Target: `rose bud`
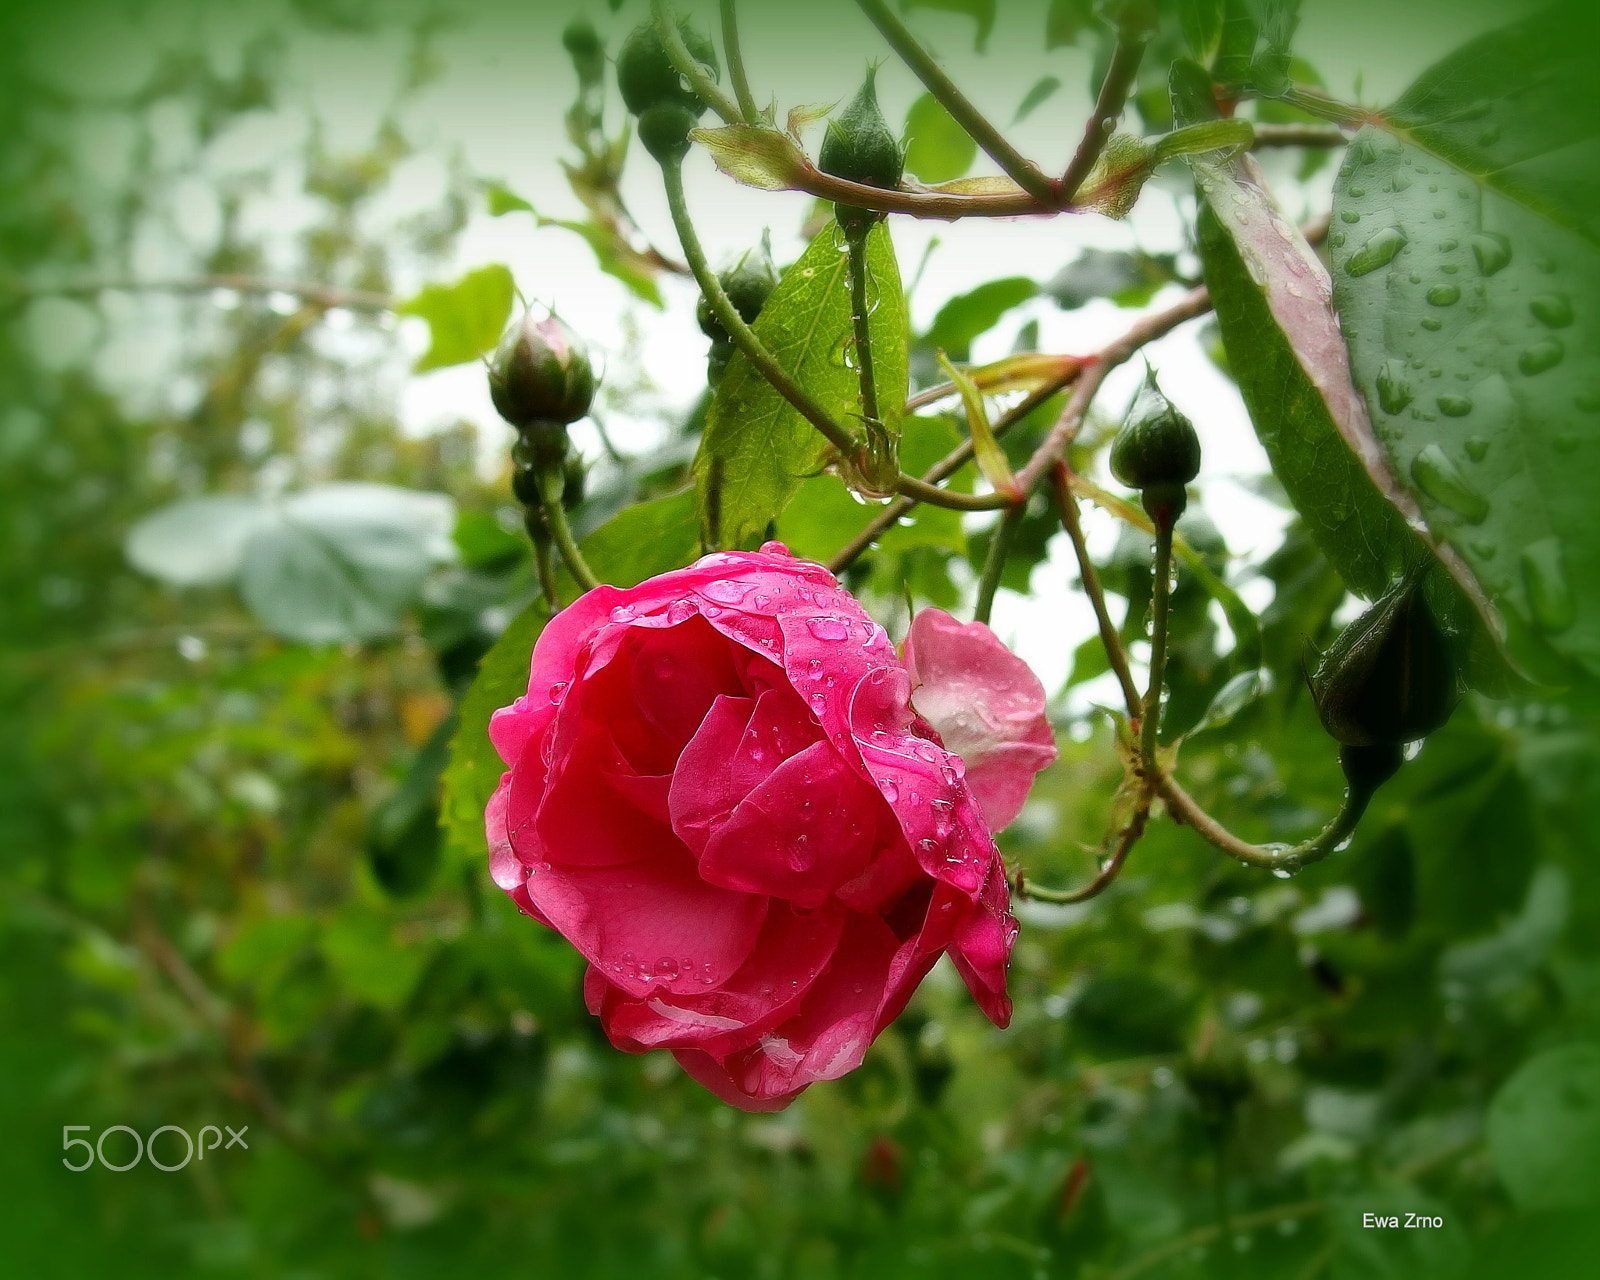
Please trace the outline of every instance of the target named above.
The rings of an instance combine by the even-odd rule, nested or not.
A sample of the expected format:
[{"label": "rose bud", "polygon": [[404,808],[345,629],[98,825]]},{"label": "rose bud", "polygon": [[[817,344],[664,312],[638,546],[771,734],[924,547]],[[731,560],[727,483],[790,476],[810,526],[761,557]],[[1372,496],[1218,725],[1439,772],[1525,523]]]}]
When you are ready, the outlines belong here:
[{"label": "rose bud", "polygon": [[509,424],[524,432],[536,423],[570,424],[588,414],[597,384],[584,342],[554,313],[539,321],[530,310],[508,328],[489,364],[489,386],[494,407]]},{"label": "rose bud", "polygon": [[[617,56],[617,83],[624,104],[632,114],[641,115],[650,108],[659,105],[674,105],[685,108],[696,118],[705,110],[705,105],[683,79],[672,63],[658,36],[654,20],[647,17],[626,38]],[[679,18],[678,30],[690,54],[716,79],[720,79],[720,69],[713,42],[684,18]]]},{"label": "rose bud", "polygon": [[[829,122],[819,154],[818,165],[823,172],[853,182],[886,189],[897,188],[903,172],[904,156],[879,107],[875,87],[876,67],[872,67],[856,96],[838,118]],[[848,229],[868,226],[884,217],[881,213],[836,203],[835,214],[840,226]]]},{"label": "rose bud", "polygon": [[967,781],[968,766],[912,701],[913,679],[884,633],[827,571],[770,542],[758,552],[717,553],[628,589],[599,586],[553,617],[534,646],[527,694],[494,714],[488,733],[508,768],[485,814],[492,876],[526,914],[559,931],[589,960],[584,995],[614,1045],[631,1053],[666,1047],[698,1082],[744,1110],[780,1110],[808,1085],[852,1071],[942,954],[947,954],[986,1014],[1002,1027],[1011,1017],[1005,974],[1015,934],[1004,871],[983,806],[1014,813],[1027,778],[1002,778],[1008,768],[1031,777],[1047,754],[996,748],[980,730],[992,721],[1004,740],[1042,748],[1037,726],[1020,723],[1036,687],[1021,678],[1014,660],[992,663],[995,687],[985,685],[980,650],[1000,656],[957,624],[923,623],[913,646],[923,704],[937,717],[955,704],[947,679],[988,709],[975,723],[943,722],[983,747],[978,792]]},{"label": "rose bud", "polygon": [[1160,390],[1152,370],[1138,394],[1126,420],[1113,441],[1110,458],[1111,471],[1121,483],[1141,491],[1142,505],[1159,527],[1170,527],[1182,514],[1188,501],[1185,486],[1197,476],[1201,459],[1200,440],[1190,420],[1175,408]]},{"label": "rose bud", "polygon": [[[718,279],[734,308],[747,324],[753,324],[779,281],[779,275],[771,257],[770,232],[764,230],[760,244],[747,251],[729,268],[720,273]],[[711,341],[708,357],[708,383],[715,389],[735,350],[730,338],[702,295],[697,305],[697,320],[702,331]]]}]

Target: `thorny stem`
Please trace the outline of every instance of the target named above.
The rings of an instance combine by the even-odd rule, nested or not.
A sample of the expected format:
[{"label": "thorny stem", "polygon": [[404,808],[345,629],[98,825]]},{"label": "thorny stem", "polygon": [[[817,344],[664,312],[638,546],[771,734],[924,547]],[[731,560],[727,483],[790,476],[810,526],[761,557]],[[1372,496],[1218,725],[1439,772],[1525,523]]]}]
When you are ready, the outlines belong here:
[{"label": "thorny stem", "polygon": [[658,38],[669,59],[677,71],[686,78],[697,96],[728,124],[744,123],[740,105],[727,95],[688,49],[665,0],[652,0],[651,8]]},{"label": "thorny stem", "polygon": [[899,56],[954,119],[1010,178],[1037,201],[1050,206],[1058,202],[1056,184],[1016,150],[1000,131],[965,96],[883,0],[857,0],[858,5]]},{"label": "thorny stem", "polygon": [[744,123],[754,126],[761,122],[761,116],[753,97],[748,80],[738,33],[736,0],[721,0],[720,11],[724,53],[728,66],[730,79]]},{"label": "thorny stem", "polygon": [[1098,896],[1116,879],[1130,851],[1142,836],[1149,816],[1150,796],[1147,790],[1129,822],[1119,833],[1114,851],[1101,867],[1095,878],[1086,885],[1074,890],[1059,890],[1040,887],[1028,882],[1022,873],[1018,872],[1014,881],[1014,888],[1019,897],[1059,905],[1069,905],[1083,902]]},{"label": "thorny stem", "polygon": [[1101,85],[1094,110],[1086,124],[1084,135],[1057,188],[1057,200],[1063,204],[1070,202],[1092,171],[1121,114],[1133,84],[1148,41],[1147,35],[1124,30],[1119,35],[1112,59]]},{"label": "thorny stem", "polygon": [[[571,532],[561,500],[565,479],[558,467],[540,473],[539,484],[541,503],[552,538],[572,576],[586,592],[595,588],[601,584],[582,555]],[[547,600],[554,607],[555,597],[550,595]]]},{"label": "thorny stem", "polygon": [[975,607],[975,621],[989,624],[994,599],[1016,527],[1025,511],[1025,504],[1018,503],[1006,511],[994,529],[979,582]]},{"label": "thorny stem", "polygon": [[1173,518],[1169,517],[1156,522],[1154,567],[1151,610],[1152,614],[1151,649],[1148,681],[1140,718],[1140,752],[1142,764],[1147,776],[1155,777],[1160,773],[1157,752],[1167,651],[1172,567]]}]

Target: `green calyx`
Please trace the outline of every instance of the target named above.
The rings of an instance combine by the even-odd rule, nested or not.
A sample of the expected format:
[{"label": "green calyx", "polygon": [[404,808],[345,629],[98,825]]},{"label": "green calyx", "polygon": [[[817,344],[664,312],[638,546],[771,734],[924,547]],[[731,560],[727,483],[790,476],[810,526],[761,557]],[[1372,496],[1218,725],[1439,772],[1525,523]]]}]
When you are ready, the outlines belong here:
[{"label": "green calyx", "polygon": [[1328,734],[1347,748],[1373,748],[1394,746],[1426,737],[1446,723],[1457,701],[1458,685],[1449,646],[1420,589],[1423,571],[1412,571],[1344,629],[1325,652],[1309,681],[1321,720]]},{"label": "green calyx", "polygon": [[[819,168],[832,176],[869,186],[892,189],[898,186],[903,172],[904,156],[879,107],[875,85],[876,67],[872,67],[855,97],[840,115],[829,122],[819,155]],[[874,223],[882,214],[836,204],[836,215],[842,226]]]},{"label": "green calyx", "polygon": [[594,372],[582,339],[554,314],[539,320],[530,310],[510,326],[489,363],[489,386],[494,407],[509,424],[521,430],[539,421],[569,424],[587,415],[597,387]]},{"label": "green calyx", "polygon": [[[673,103],[698,117],[706,106],[684,82],[661,43],[653,20],[646,18],[625,40],[617,56],[617,83],[628,111],[641,116],[651,107]],[[712,41],[691,25],[686,18],[678,21],[678,30],[691,55],[708,69],[714,79],[720,78],[720,68]]]},{"label": "green calyx", "polygon": [[[779,281],[779,276],[771,255],[770,230],[764,230],[760,244],[745,251],[734,264],[718,274],[718,280],[740,317],[748,324],[753,324]],[[728,335],[713,313],[707,300],[702,296],[697,307],[697,319],[703,333],[714,340],[728,340]]]}]

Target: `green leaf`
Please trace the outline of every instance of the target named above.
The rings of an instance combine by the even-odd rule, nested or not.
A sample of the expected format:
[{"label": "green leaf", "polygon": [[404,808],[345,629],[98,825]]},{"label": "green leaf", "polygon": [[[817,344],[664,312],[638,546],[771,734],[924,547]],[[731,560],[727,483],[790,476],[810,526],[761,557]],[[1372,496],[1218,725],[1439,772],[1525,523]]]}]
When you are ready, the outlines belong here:
[{"label": "green leaf", "polygon": [[1080,35],[1095,22],[1095,0],[1052,0],[1046,15],[1045,34],[1045,46],[1047,50],[1076,43]]},{"label": "green leaf", "polygon": [[1354,138],[1334,187],[1334,300],[1381,450],[1396,478],[1419,504],[1431,530],[1466,562],[1503,619],[1508,651],[1535,675],[1562,680],[1568,659],[1600,672],[1600,529],[1592,519],[1593,495],[1600,486],[1600,362],[1593,354],[1600,345],[1600,187],[1597,79],[1560,13],[1552,11],[1477,40],[1430,69],[1384,116],[1393,138],[1370,125]]},{"label": "green leaf", "polygon": [[773,191],[795,189],[813,169],[797,142],[787,133],[768,128],[742,125],[729,125],[724,127],[695,129],[690,137],[705,146],[719,170],[742,184],[758,189]]},{"label": "green leaf", "polygon": [[423,947],[402,945],[395,940],[394,927],[380,918],[365,914],[347,914],[339,917],[325,930],[321,939],[321,949],[347,995],[383,1009],[396,1009],[403,1003],[420,977],[429,957]]},{"label": "green leaf", "polygon": [[984,52],[996,18],[997,0],[900,0],[900,9],[907,12],[918,9],[932,9],[968,15],[975,20],[974,49],[979,53]]},{"label": "green leaf", "polygon": [[1191,57],[1201,64],[1207,64],[1216,51],[1220,41],[1223,16],[1223,0],[1180,0],[1179,7],[1180,27]]},{"label": "green leaf", "polygon": [[907,115],[904,133],[906,141],[905,170],[926,183],[944,182],[964,176],[977,156],[977,144],[933,95],[925,93],[913,103]]},{"label": "green leaf", "polygon": [[[479,664],[478,673],[458,707],[459,725],[450,748],[450,762],[444,773],[444,796],[441,817],[451,852],[470,860],[481,860],[485,853],[484,810],[506,768],[486,735],[491,714],[527,692],[531,652],[549,617],[545,600],[535,599],[516,616]],[[698,529],[693,491],[685,491],[629,507],[581,541],[581,549],[598,578],[611,585],[627,587],[690,562],[698,552]],[[564,569],[557,576],[563,600],[573,600],[578,590]]]},{"label": "green leaf", "polygon": [[966,293],[952,298],[942,306],[922,341],[927,346],[944,351],[951,360],[964,361],[970,358],[970,347],[973,340],[993,327],[1006,312],[1035,296],[1039,290],[1037,282],[1025,277],[1009,277],[987,282]]},{"label": "green leaf", "polygon": [[416,296],[396,307],[398,314],[419,316],[429,323],[432,345],[414,364],[415,373],[473,361],[496,345],[509,322],[514,294],[512,275],[504,265],[492,264],[467,273],[452,285],[426,285]]},{"label": "green leaf", "polygon": [[[791,499],[804,477],[822,466],[828,446],[819,433],[760,374],[742,353],[735,353],[717,389],[695,465],[701,517],[708,541],[733,547],[760,535]],[[852,337],[847,254],[831,220],[783,277],[753,327],[780,364],[834,417],[848,422],[859,415],[859,381],[844,357]],[[868,236],[869,291],[879,298],[870,318],[880,413],[891,435],[898,435],[906,389],[906,313],[898,268],[886,228],[880,223]]]},{"label": "green leaf", "polygon": [[[824,562],[865,527],[879,508],[859,502],[837,477],[829,474],[806,480],[777,522],[777,535],[797,556]],[[919,504],[907,517],[884,532],[875,545],[882,550],[893,552],[929,547],[965,554],[966,544],[959,511]],[[920,475],[961,443],[961,433],[951,418],[941,417],[913,417],[906,422],[900,446],[900,464],[908,473]],[[971,492],[972,469],[969,463],[945,484],[955,492]]]},{"label": "green leaf", "polygon": [[1058,76],[1047,75],[1038,79],[1023,97],[1012,120],[1013,125],[1018,124],[1059,90],[1062,83]]},{"label": "green leaf", "polygon": [[1600,1192],[1600,1062],[1600,1045],[1572,1044],[1542,1052],[1524,1063],[1498,1091],[1487,1115],[1487,1144],[1494,1166],[1516,1203],[1530,1210],[1574,1209],[1591,1203]]}]

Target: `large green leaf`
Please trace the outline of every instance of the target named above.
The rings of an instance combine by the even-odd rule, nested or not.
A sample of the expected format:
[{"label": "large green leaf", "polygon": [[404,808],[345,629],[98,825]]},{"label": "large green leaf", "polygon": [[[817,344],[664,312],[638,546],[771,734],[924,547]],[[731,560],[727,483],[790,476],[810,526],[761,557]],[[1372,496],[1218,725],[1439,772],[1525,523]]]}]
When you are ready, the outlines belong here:
[{"label": "large green leaf", "polygon": [[[450,762],[444,773],[444,796],[441,818],[451,850],[471,860],[484,854],[483,812],[505,768],[486,734],[491,714],[527,691],[531,651],[549,618],[547,602],[538,597],[514,618],[480,663],[478,673],[459,705],[459,726],[450,747]],[[591,568],[602,581],[624,588],[688,563],[699,550],[693,492],[685,491],[628,508],[583,540],[581,547]],[[565,571],[558,574],[558,589],[568,602],[578,591]]]},{"label": "large green leaf", "polygon": [[950,299],[940,308],[922,341],[929,346],[943,350],[952,361],[969,360],[972,341],[993,327],[1006,312],[1034,297],[1039,291],[1039,286],[1031,278],[1016,276],[989,281]]},{"label": "large green leaf", "polygon": [[429,323],[432,344],[414,365],[415,373],[473,361],[496,345],[510,318],[514,289],[511,273],[504,265],[492,264],[468,272],[452,285],[427,285],[414,297],[397,307],[399,314],[419,316]]},{"label": "large green leaf", "polygon": [[[732,546],[759,536],[793,496],[804,477],[820,468],[828,445],[812,425],[771,386],[742,353],[735,354],[717,390],[695,465],[701,515],[709,540]],[[859,420],[858,376],[846,358],[852,337],[848,261],[841,236],[831,220],[778,284],[753,327],[782,366],[838,421]],[[906,313],[897,264],[886,228],[880,225],[868,237],[869,298],[877,302],[869,317],[881,416],[891,434],[898,434],[906,390]]]},{"label": "large green leaf", "polygon": [[1488,1110],[1486,1143],[1494,1166],[1516,1202],[1532,1210],[1569,1209],[1592,1204],[1600,1191],[1600,1059],[1600,1045],[1572,1044],[1542,1052],[1522,1065],[1500,1089]]},{"label": "large green leaf", "polygon": [[1334,189],[1334,300],[1380,447],[1394,475],[1415,497],[1434,534],[1453,548],[1472,570],[1504,620],[1510,652],[1537,674],[1560,675],[1559,655],[1600,672],[1600,528],[1593,519],[1593,495],[1600,486],[1600,329],[1595,314],[1600,298],[1600,188],[1597,79],[1560,13],[1550,12],[1474,42],[1428,71],[1383,118],[1396,137],[1370,125],[1355,137]]}]

